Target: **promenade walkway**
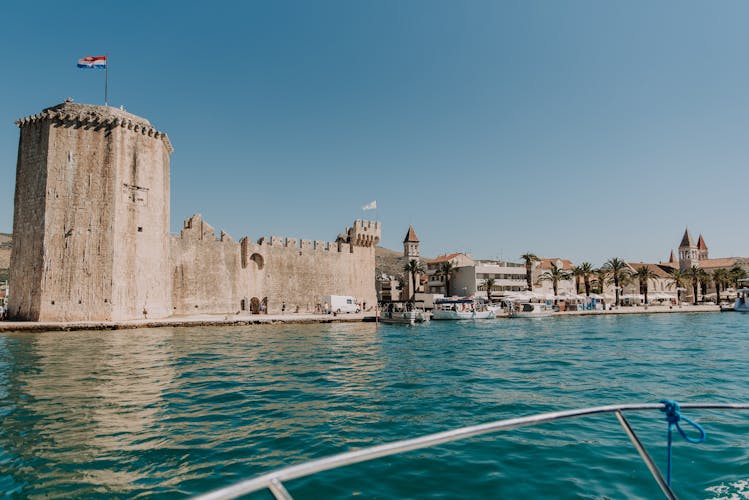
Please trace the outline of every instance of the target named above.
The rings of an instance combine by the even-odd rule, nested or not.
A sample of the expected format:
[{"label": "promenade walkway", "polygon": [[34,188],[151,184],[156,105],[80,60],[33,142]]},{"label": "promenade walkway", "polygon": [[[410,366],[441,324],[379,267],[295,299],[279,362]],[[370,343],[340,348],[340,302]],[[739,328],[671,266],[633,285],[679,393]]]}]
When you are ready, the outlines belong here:
[{"label": "promenade walkway", "polygon": [[0,332],[19,331],[62,331],[85,330],[110,330],[144,328],[231,325],[269,324],[280,323],[318,323],[374,321],[374,313],[369,313],[355,314],[320,314],[298,313],[252,315],[248,313],[236,314],[212,314],[184,316],[176,316],[160,319],[143,319],[124,321],[85,321],[63,322],[28,322],[6,321],[0,322]]},{"label": "promenade walkway", "polygon": [[[112,330],[142,328],[245,325],[287,323],[296,323],[301,324],[312,323],[352,322],[375,321],[374,312],[355,314],[324,314],[298,313],[251,315],[247,313],[237,314],[226,314],[179,316],[160,319],[143,319],[112,322],[98,321],[54,322],[22,322],[4,321],[0,322],[0,332],[25,331],[62,331],[85,330]],[[650,306],[622,307],[604,311],[567,311],[556,313],[555,316],[570,316],[624,314],[688,313],[721,312],[717,305]]]}]

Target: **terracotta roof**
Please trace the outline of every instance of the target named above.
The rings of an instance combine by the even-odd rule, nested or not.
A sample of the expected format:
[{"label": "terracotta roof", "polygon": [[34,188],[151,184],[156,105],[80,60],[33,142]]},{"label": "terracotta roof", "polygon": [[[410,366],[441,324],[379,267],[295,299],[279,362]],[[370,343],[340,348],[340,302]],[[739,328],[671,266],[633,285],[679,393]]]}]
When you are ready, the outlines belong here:
[{"label": "terracotta roof", "polygon": [[698,243],[697,245],[700,250],[708,250],[708,249],[702,235],[700,234],[698,239]]},{"label": "terracotta roof", "polygon": [[419,240],[415,233],[414,229],[412,225],[409,225],[409,229],[403,242],[405,243],[408,242],[419,242]]},{"label": "terracotta roof", "polygon": [[640,263],[631,262],[626,263],[631,267],[633,271],[637,271],[641,267],[645,266],[654,274],[659,278],[667,278],[671,275],[657,264],[646,263],[638,262]]},{"label": "terracotta roof", "polygon": [[703,259],[699,261],[699,266],[704,269],[730,268],[736,263],[737,259],[736,257],[729,257],[726,258]]},{"label": "terracotta roof", "polygon": [[427,260],[427,262],[432,263],[436,263],[449,261],[460,255],[463,255],[460,253],[452,253],[450,254],[442,255],[430,260]]},{"label": "terracotta roof", "polygon": [[685,229],[685,232],[680,244],[680,248],[685,247],[693,247],[694,243],[690,234],[689,233],[688,229]]},{"label": "terracotta roof", "polygon": [[562,264],[561,269],[568,271],[572,271],[573,265],[571,261],[567,259],[551,258],[540,258],[538,262],[539,262],[539,269],[550,270],[552,266],[552,263],[555,264],[560,260]]}]

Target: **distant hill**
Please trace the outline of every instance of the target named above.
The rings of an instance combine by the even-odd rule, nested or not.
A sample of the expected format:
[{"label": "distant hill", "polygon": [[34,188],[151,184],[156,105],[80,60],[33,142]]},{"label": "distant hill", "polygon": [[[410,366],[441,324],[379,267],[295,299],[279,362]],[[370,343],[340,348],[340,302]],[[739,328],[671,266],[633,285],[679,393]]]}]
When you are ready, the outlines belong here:
[{"label": "distant hill", "polygon": [[12,235],[5,233],[0,233],[0,281],[4,281],[8,279],[8,271],[10,264],[10,255],[11,249]]},{"label": "distant hill", "polygon": [[[407,263],[402,251],[397,251],[384,248],[377,246],[375,253],[376,262],[375,265],[375,271],[378,276],[383,273],[400,278],[403,274],[403,269]],[[427,258],[422,256],[422,264]]]},{"label": "distant hill", "polygon": [[397,277],[402,275],[406,261],[402,251],[400,252],[384,248],[377,246],[375,252],[375,271],[377,276],[385,274]]}]

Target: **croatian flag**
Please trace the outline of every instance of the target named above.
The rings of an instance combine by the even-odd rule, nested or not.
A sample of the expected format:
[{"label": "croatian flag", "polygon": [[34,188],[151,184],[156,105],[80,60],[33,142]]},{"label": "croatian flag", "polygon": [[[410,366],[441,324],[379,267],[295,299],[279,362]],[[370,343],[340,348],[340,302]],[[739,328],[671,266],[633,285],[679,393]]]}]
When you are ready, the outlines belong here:
[{"label": "croatian flag", "polygon": [[89,56],[78,60],[77,67],[81,68],[106,69],[107,65],[107,56]]}]

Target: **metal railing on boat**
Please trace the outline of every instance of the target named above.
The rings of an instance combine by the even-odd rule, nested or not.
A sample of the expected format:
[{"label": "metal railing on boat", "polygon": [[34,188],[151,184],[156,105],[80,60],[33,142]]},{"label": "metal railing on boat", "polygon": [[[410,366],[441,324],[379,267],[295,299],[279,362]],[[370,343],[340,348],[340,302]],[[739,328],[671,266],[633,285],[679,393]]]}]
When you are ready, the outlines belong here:
[{"label": "metal railing on boat", "polygon": [[[227,500],[265,489],[270,490],[277,500],[285,500],[293,498],[284,486],[283,482],[308,476],[324,471],[392,455],[515,428],[540,424],[559,420],[592,415],[613,413],[643,460],[666,497],[672,499],[677,498],[669,485],[624,416],[624,412],[651,410],[663,410],[664,404],[632,404],[603,406],[546,413],[491,422],[427,435],[338,454],[283,468],[195,497],[196,500]],[[719,410],[749,410],[749,404],[686,404],[680,405],[681,409]]]}]

